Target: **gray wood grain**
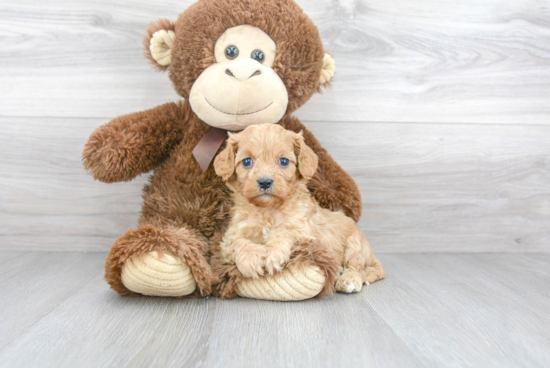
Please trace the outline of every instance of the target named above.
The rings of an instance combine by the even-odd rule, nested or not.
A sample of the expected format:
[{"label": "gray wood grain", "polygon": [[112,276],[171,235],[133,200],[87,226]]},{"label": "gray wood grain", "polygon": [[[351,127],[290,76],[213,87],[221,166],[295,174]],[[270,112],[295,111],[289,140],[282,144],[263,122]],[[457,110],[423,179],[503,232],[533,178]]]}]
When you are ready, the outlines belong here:
[{"label": "gray wood grain", "polygon": [[[306,124],[333,156],[355,179],[362,193],[364,210],[359,224],[376,251],[397,252],[453,251],[476,252],[548,252],[550,239],[550,162],[548,158],[550,143],[550,127],[539,125],[503,125],[366,123],[335,123]],[[80,161],[81,151],[88,136],[104,119],[50,118],[0,118],[4,133],[0,138],[0,248],[5,249],[58,249],[108,250],[115,239],[136,225],[141,203],[141,189],[146,181],[147,174],[130,183],[105,184],[95,181],[85,174]]]},{"label": "gray wood grain", "polygon": [[[369,0],[297,0],[318,26],[326,47],[336,58],[337,72],[332,91],[316,96],[298,112],[298,116],[309,121],[430,122],[548,124],[550,80],[550,7],[549,1],[527,0],[509,2],[505,0],[456,2],[445,0],[399,1]],[[154,2],[147,0],[133,1],[81,0],[68,2],[59,0],[42,1],[27,0],[14,2],[3,2],[0,6],[0,84],[1,116],[114,117],[118,115],[145,109],[177,98],[166,75],[153,72],[142,55],[141,40],[147,23],[162,17],[176,19],[194,0]]]},{"label": "gray wood grain", "polygon": [[[61,302],[57,308],[42,318],[29,332],[0,348],[0,366],[5,367],[23,366],[88,367],[171,367],[194,366],[205,356],[208,346],[209,329],[212,323],[213,303],[207,298],[189,300],[153,298],[128,298],[119,296],[111,290],[101,276],[97,275],[83,287],[74,291],[71,298]],[[29,353],[21,354],[22,348]]]},{"label": "gray wood grain", "polygon": [[408,348],[399,335],[394,332],[366,301],[370,294],[377,291],[384,284],[380,283],[366,289],[362,295],[338,295],[320,300],[309,300],[302,303],[281,303],[238,299],[227,301],[216,300],[218,307],[210,341],[210,349],[205,361],[205,366],[224,367],[230,361],[232,366],[249,367],[267,366],[272,367],[331,367],[348,366],[371,367],[424,367],[423,362],[416,356],[416,352]]},{"label": "gray wood grain", "polygon": [[87,254],[82,252],[75,253],[59,252],[55,253],[47,252],[19,252],[19,257],[14,257],[14,252],[0,252],[0,292],[1,296],[0,305],[0,347],[4,346],[22,334],[67,299],[94,276],[103,275],[103,263],[104,255],[100,253]]},{"label": "gray wood grain", "polygon": [[[112,366],[131,367],[171,366],[216,367],[238,366],[247,367],[339,367],[343,366],[380,367],[543,367],[550,365],[550,254],[386,254],[380,257],[389,277],[364,288],[359,295],[339,295],[296,303],[270,302],[242,299],[224,301],[215,298],[181,299],[118,296],[111,290],[98,272],[103,266],[104,253],[29,252],[18,257],[25,263],[4,262],[0,279],[4,303],[0,307],[2,316],[9,315],[12,321],[0,320],[2,336],[8,331],[7,324],[27,326],[8,338],[0,340],[0,367],[108,367]],[[0,259],[12,257],[15,253],[0,252]],[[32,323],[27,322],[29,313],[34,316]],[[41,302],[45,297],[50,303]]]},{"label": "gray wood grain", "polygon": [[[383,260],[385,268],[391,270],[384,289],[388,292],[372,295],[369,302],[398,335],[403,336],[406,343],[428,366],[527,367],[544,367],[550,364],[550,316],[549,312],[550,262],[549,255],[457,254],[412,254],[408,255],[385,255]],[[396,310],[400,311],[399,316],[394,315]]]}]

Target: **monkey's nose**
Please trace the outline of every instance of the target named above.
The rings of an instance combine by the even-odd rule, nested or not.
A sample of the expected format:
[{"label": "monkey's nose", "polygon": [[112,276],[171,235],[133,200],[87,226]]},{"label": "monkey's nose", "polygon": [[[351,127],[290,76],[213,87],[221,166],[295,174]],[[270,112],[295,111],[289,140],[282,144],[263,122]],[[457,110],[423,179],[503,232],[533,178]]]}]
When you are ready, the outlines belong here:
[{"label": "monkey's nose", "polygon": [[261,75],[261,71],[259,70],[254,71],[252,74],[248,75],[249,74],[245,72],[245,73],[234,72],[228,68],[225,70],[225,74],[235,78],[240,81],[244,81],[258,75]]},{"label": "monkey's nose", "polygon": [[264,67],[257,61],[251,58],[243,58],[234,60],[225,65],[225,74],[241,82],[245,82],[255,76],[260,76]]},{"label": "monkey's nose", "polygon": [[270,178],[261,178],[257,180],[258,185],[261,190],[265,190],[269,189],[272,185],[273,184],[273,180]]}]

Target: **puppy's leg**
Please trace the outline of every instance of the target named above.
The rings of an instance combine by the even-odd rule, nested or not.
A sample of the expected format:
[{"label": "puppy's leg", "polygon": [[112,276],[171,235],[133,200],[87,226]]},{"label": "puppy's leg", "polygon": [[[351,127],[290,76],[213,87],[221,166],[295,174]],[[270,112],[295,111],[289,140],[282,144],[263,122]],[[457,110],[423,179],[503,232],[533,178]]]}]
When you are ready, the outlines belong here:
[{"label": "puppy's leg", "polygon": [[289,232],[282,230],[274,231],[270,234],[269,239],[266,244],[267,254],[264,260],[264,265],[265,269],[269,275],[272,275],[283,270],[283,264],[289,261],[292,247],[294,243],[295,236]]},{"label": "puppy's leg", "polygon": [[373,255],[374,260],[373,261],[371,266],[366,268],[365,270],[366,274],[364,278],[366,283],[368,284],[385,278],[385,271],[383,267],[381,262]]},{"label": "puppy's leg", "polygon": [[336,290],[342,292],[349,293],[361,291],[363,284],[368,284],[385,277],[385,273],[381,263],[377,260],[372,251],[368,242],[361,231],[356,226],[347,240],[344,252],[343,272],[338,279],[336,283]]},{"label": "puppy's leg", "polygon": [[363,276],[362,276],[365,266],[365,258],[362,251],[363,246],[361,237],[362,233],[358,229],[354,228],[351,234],[346,241],[344,250],[343,271],[341,275],[337,279],[335,287],[337,291],[347,293],[360,292],[363,284]]}]

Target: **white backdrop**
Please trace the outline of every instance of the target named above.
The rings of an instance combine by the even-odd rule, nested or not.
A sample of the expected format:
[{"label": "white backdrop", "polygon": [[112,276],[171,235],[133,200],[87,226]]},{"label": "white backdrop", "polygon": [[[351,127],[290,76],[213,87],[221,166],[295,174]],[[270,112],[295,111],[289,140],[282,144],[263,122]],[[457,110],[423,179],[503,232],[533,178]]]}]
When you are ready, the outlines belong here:
[{"label": "white backdrop", "polygon": [[[319,27],[325,46],[336,59],[337,69],[332,90],[315,96],[295,114],[312,130],[332,155],[358,181],[363,197],[364,208],[360,226],[377,252],[480,251],[540,252],[550,249],[550,1],[455,0],[339,0],[297,0]],[[83,146],[93,129],[118,115],[146,109],[177,98],[166,75],[153,71],[143,56],[141,42],[147,23],[158,18],[174,19],[194,0],[172,1],[49,1],[1,2],[0,8],[0,249],[53,249],[107,250],[118,236],[137,223],[145,175],[129,183],[103,184],[84,174],[80,161]]]}]

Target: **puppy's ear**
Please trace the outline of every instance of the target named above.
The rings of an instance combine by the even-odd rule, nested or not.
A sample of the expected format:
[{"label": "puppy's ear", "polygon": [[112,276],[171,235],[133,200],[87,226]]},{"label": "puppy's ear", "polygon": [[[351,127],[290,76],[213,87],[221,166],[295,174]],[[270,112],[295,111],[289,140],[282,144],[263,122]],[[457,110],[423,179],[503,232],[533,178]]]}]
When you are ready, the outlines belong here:
[{"label": "puppy's ear", "polygon": [[235,170],[235,157],[237,146],[237,140],[233,134],[229,133],[229,137],[227,141],[226,147],[216,157],[214,163],[214,167],[216,174],[220,176],[226,182],[233,174]]},{"label": "puppy's ear", "polygon": [[297,167],[300,174],[306,181],[311,179],[315,173],[317,169],[318,165],[318,157],[309,146],[306,145],[303,136],[303,131],[295,135],[295,150],[297,158],[298,163]]},{"label": "puppy's ear", "polygon": [[143,43],[145,50],[145,55],[155,67],[158,71],[166,71],[170,65],[171,59],[172,48],[175,38],[175,23],[166,19],[160,19],[160,20],[150,23],[147,29],[147,33],[144,37]]}]

